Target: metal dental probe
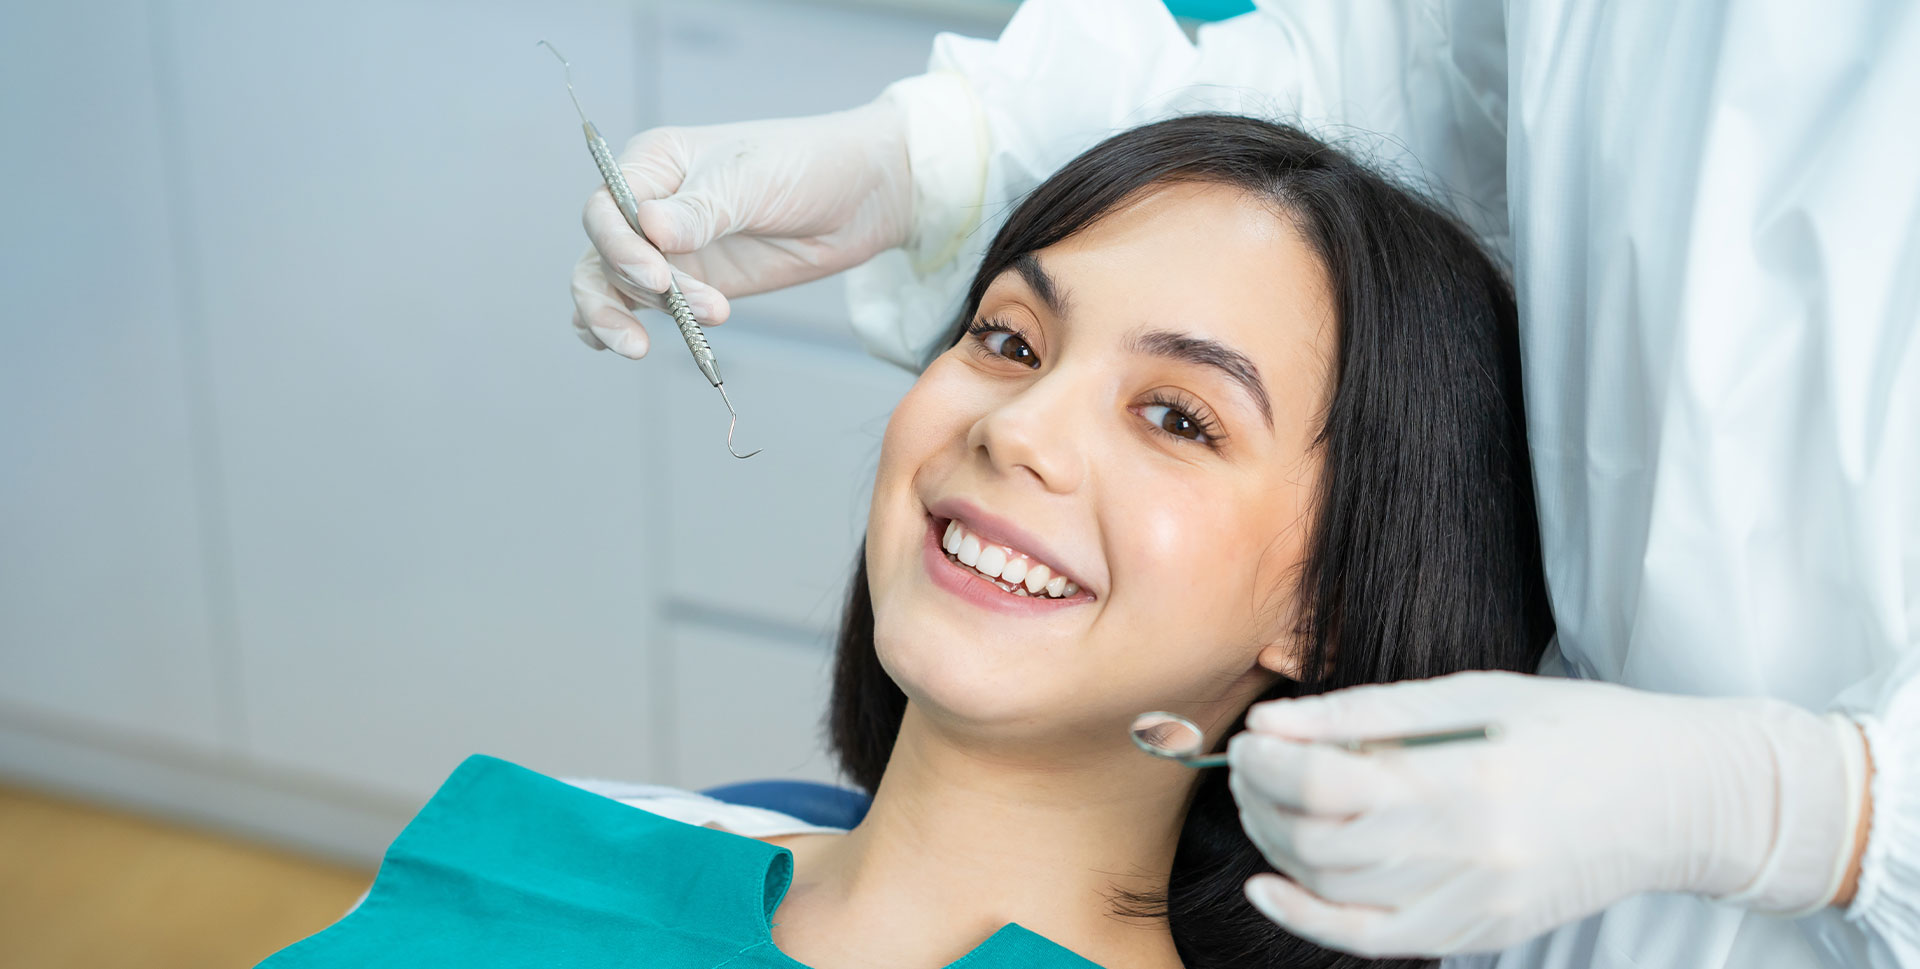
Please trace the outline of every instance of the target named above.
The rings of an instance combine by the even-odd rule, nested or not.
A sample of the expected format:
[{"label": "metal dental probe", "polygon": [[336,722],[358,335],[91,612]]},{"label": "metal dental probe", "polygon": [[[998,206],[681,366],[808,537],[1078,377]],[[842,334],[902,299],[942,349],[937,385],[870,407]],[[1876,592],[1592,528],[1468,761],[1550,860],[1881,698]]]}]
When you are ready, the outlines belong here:
[{"label": "metal dental probe", "polygon": [[[644,240],[646,236],[638,221],[637,203],[607,143],[581,109],[571,82],[569,62],[548,41],[540,40],[537,45],[544,46],[560,60],[566,73],[567,89],[582,123],[589,149],[610,193],[629,226]],[[734,457],[744,459],[760,453],[760,448],[742,455],[734,449],[733,440],[738,415],[726,394],[715,357],[700,325],[695,319],[685,298],[672,278],[669,266],[668,309],[702,373],[719,392],[730,413],[727,448]]]}]

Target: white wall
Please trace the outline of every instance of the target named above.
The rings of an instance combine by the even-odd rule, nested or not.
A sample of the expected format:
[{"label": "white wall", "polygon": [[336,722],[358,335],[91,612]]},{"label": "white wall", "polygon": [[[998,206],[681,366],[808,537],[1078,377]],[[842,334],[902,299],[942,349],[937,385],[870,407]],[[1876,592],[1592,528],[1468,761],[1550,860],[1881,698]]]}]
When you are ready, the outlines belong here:
[{"label": "white wall", "polygon": [[725,410],[658,316],[654,355],[638,364],[583,349],[568,329],[567,271],[582,245],[577,211],[596,180],[554,60],[533,41],[545,37],[571,57],[583,103],[613,142],[654,123],[700,123],[847,108],[921,66],[937,29],[993,34],[993,15],[763,0],[517,4],[373,0],[301,5],[215,0],[96,0],[0,7],[0,654],[0,780],[59,788],[371,860],[463,755],[485,751],[543,771],[700,785],[764,776],[832,777],[818,740],[829,632],[846,573],[857,540],[881,429],[908,376],[860,355],[844,331],[838,280],[743,300],[712,338],[741,414],[740,442],[768,450],[747,463],[723,454]]}]

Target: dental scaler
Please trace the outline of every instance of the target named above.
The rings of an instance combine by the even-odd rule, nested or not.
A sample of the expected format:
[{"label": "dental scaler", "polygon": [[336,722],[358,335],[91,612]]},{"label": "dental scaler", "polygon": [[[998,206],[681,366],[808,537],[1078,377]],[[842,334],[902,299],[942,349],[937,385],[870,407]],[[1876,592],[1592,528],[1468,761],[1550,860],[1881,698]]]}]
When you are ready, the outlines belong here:
[{"label": "dental scaler", "polygon": [[[733,440],[738,415],[726,394],[716,361],[702,328],[695,318],[685,298],[670,273],[667,294],[667,307],[701,372],[720,393],[730,415],[727,442],[728,451],[736,458],[749,458],[761,452],[762,448],[743,454],[734,449]],[[581,109],[570,78],[570,63],[549,43],[541,39],[538,45],[547,47],[561,62],[566,73],[568,91],[582,123],[589,149],[611,195],[629,226],[644,240],[646,236],[638,221],[637,203],[607,143]]]}]

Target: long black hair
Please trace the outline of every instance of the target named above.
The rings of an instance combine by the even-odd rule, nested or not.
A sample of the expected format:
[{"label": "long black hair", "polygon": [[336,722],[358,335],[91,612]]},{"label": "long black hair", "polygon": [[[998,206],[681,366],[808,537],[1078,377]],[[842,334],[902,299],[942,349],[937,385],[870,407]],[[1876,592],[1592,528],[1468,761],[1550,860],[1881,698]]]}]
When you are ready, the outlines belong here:
[{"label": "long black hair", "polygon": [[[1325,143],[1286,125],[1232,115],[1191,115],[1139,127],[1111,137],[1073,160],[1028,195],[993,238],[952,331],[934,353],[957,343],[989,284],[1018,258],[1061,242],[1152,187],[1179,182],[1215,183],[1240,189],[1289,219],[1318,255],[1336,298],[1338,345],[1330,406],[1315,440],[1325,462],[1297,584],[1301,677],[1281,677],[1258,700],[1308,695],[1360,684],[1425,678],[1468,669],[1534,670],[1554,629],[1545,594],[1524,417],[1514,296],[1501,269],[1451,216]],[[1152,914],[1164,913],[1187,969],[1412,967],[1434,964],[1420,959],[1369,960],[1328,950],[1292,936],[1258,913],[1241,894],[1245,879],[1270,868],[1244,833],[1223,770],[1204,773],[1183,825],[1165,898],[1145,900]],[[846,776],[869,791],[877,789],[902,721],[907,698],[883,669],[875,650],[873,613],[863,556],[856,567],[839,636],[828,730]],[[1124,914],[1139,914],[1142,898],[1121,898]],[[1242,716],[1226,735],[1245,729]]]}]

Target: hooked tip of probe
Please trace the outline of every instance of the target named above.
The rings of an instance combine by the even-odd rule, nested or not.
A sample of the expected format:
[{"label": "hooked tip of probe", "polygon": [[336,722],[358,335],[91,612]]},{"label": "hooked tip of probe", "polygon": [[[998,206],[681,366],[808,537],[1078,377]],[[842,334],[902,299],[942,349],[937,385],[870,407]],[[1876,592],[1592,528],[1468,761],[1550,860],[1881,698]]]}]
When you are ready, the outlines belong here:
[{"label": "hooked tip of probe", "polygon": [[566,78],[566,83],[570,98],[576,107],[576,111],[583,123],[587,122],[584,113],[579,103],[572,84],[570,74],[570,62],[552,45],[547,41],[543,39],[536,42],[536,46],[544,46],[562,63]]},{"label": "hooked tip of probe", "polygon": [[718,389],[730,413],[730,420],[727,439],[727,448],[730,454],[739,459],[749,458],[760,453],[765,448],[758,448],[745,454],[738,453],[733,444],[734,431],[737,421],[737,413],[726,394],[723,385],[716,384],[716,389]]}]

